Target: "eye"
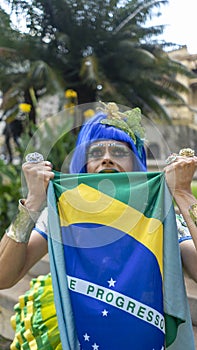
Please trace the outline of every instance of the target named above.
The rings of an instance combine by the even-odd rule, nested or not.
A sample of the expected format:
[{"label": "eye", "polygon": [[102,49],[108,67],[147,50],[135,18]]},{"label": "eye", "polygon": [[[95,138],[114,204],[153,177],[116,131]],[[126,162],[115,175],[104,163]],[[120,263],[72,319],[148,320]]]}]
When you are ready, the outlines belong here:
[{"label": "eye", "polygon": [[103,156],[103,149],[100,147],[95,147],[91,148],[88,152],[88,158],[99,158]]},{"label": "eye", "polygon": [[111,153],[114,157],[128,157],[130,154],[129,150],[127,148],[119,146],[114,146],[113,148],[112,146]]}]

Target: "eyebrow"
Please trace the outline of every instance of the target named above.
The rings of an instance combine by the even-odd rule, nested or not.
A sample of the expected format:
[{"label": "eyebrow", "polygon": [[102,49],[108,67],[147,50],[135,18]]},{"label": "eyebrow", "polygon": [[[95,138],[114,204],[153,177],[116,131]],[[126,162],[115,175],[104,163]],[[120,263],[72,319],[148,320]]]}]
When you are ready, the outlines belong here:
[{"label": "eyebrow", "polygon": [[114,142],[103,144],[105,143],[100,142],[100,143],[91,144],[89,147],[89,149],[95,147],[107,145],[105,146],[109,145],[107,146],[116,146],[125,147],[129,149],[131,148],[128,146],[129,145],[118,143],[119,142]]}]

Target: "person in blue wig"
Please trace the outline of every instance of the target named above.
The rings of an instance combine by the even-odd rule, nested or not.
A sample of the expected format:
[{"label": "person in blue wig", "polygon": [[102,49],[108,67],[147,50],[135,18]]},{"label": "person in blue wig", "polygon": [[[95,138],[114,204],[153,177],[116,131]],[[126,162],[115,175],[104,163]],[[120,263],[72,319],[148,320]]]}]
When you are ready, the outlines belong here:
[{"label": "person in blue wig", "polygon": [[[70,165],[70,173],[87,173],[86,156],[87,150],[90,145],[94,142],[100,140],[114,140],[126,143],[132,151],[133,171],[147,171],[146,158],[146,154],[143,142],[143,138],[139,137],[144,135],[144,130],[140,124],[141,118],[141,111],[137,108],[133,109],[130,115],[125,114],[113,109],[115,107],[113,103],[108,105],[107,114],[101,111],[99,112],[85,124],[82,128],[77,140],[75,151],[72,157]],[[128,118],[132,119],[132,129],[136,128],[136,133],[132,131],[128,123]],[[127,123],[123,124],[125,119],[118,119],[119,115],[123,118],[127,119]],[[125,131],[122,130],[123,126]]]},{"label": "person in blue wig", "polygon": [[[70,173],[106,173],[140,171],[147,172],[146,155],[143,139],[144,135],[144,130],[141,124],[141,113],[138,107],[122,113],[115,103],[107,103],[95,115],[82,126],[70,164]],[[43,209],[43,204],[46,199],[46,193],[50,179],[54,178],[53,166],[49,161],[39,158],[39,154],[33,153],[23,165],[23,171],[26,179],[28,190],[27,198],[19,200],[19,212],[16,218],[11,224],[0,243],[0,289],[9,288],[21,279],[33,265],[43,257],[48,251],[47,236],[48,232],[47,221],[47,208]],[[169,156],[167,165],[164,170],[168,186],[182,215],[177,217],[178,234],[182,259],[184,267],[192,278],[197,281],[197,240],[196,213],[197,201],[191,190],[191,183],[197,167],[197,159],[190,149],[184,149],[185,153],[177,155],[173,154]],[[33,325],[31,329],[33,339],[38,338],[41,344],[41,338],[50,338],[43,349],[50,345],[52,349],[61,349],[56,316],[53,300],[50,296],[53,292],[51,286],[51,274],[39,279],[31,285],[31,291],[24,296],[22,306],[17,308],[13,323],[16,331],[16,336],[13,342],[13,349],[27,346],[28,340],[26,336],[29,323],[23,323],[24,312],[23,308],[25,303],[30,301],[27,296],[31,294],[31,300],[35,309],[38,307],[37,314],[47,315],[49,304],[51,312],[50,318],[53,331],[47,330],[42,325],[43,319],[26,315],[39,323]],[[47,290],[48,304],[44,301],[43,286]],[[41,333],[35,333],[39,329]]]}]

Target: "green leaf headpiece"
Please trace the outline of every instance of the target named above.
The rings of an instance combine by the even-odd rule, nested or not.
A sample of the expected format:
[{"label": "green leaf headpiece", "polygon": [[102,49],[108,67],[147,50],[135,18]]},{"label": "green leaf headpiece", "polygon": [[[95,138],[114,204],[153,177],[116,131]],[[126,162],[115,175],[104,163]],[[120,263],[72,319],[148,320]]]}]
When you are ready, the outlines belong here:
[{"label": "green leaf headpiece", "polygon": [[137,137],[141,139],[141,140],[144,139],[145,131],[141,124],[141,112],[140,108],[134,108],[124,112],[123,113],[119,111],[119,107],[113,102],[111,102],[107,104],[103,102],[101,102],[103,106],[103,108],[97,108],[102,111],[106,114],[107,118],[100,121],[100,123],[105,124],[112,126],[113,126],[122,130],[130,136],[133,140],[134,144],[138,143],[137,142]]}]

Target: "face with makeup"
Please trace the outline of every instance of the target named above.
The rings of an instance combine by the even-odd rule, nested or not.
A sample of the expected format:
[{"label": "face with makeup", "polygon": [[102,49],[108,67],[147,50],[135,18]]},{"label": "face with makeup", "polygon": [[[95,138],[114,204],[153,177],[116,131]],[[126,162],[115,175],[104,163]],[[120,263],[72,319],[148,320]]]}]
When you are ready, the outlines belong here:
[{"label": "face with makeup", "polygon": [[87,173],[95,173],[104,172],[108,173],[115,172],[131,172],[133,169],[132,155],[132,151],[126,142],[122,142],[113,140],[100,140],[102,141],[93,142],[89,147],[87,153]]}]

